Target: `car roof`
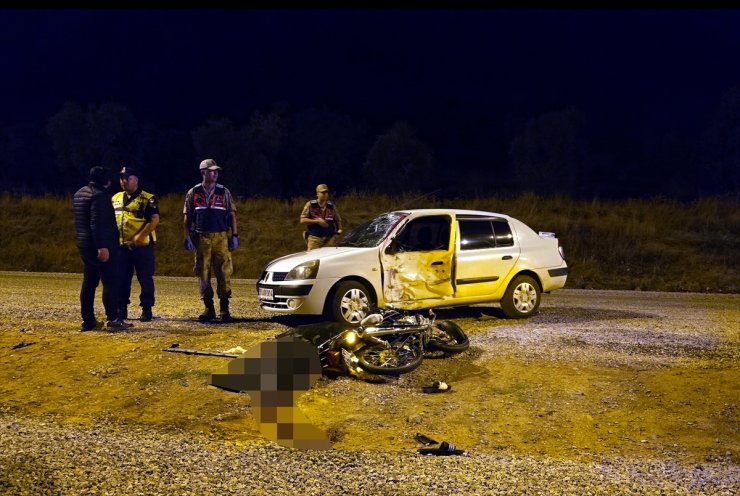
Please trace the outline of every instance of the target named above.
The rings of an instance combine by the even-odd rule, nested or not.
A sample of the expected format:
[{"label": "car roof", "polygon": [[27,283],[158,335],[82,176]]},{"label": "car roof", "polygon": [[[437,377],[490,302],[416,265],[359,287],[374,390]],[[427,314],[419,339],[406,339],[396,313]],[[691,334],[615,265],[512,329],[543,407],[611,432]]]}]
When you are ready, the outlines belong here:
[{"label": "car roof", "polygon": [[512,217],[504,214],[486,211],[460,209],[440,208],[438,209],[406,209],[393,211],[414,215],[415,214],[435,215],[448,214],[454,214],[457,218],[471,217],[469,218],[484,217],[488,218],[492,217],[496,217],[508,219]]}]

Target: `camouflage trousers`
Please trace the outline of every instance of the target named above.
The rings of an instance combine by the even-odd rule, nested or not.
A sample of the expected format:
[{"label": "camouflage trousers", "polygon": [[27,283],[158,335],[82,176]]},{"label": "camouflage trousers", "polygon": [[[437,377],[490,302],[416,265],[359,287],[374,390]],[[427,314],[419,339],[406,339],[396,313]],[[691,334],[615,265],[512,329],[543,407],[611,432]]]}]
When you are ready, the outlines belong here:
[{"label": "camouflage trousers", "polygon": [[231,276],[233,269],[231,254],[228,248],[228,232],[217,232],[213,233],[197,233],[192,237],[195,245],[195,264],[194,271],[199,280],[200,297],[205,301],[213,300],[214,294],[211,282],[211,275],[215,275],[217,285],[216,293],[220,299],[230,298],[231,294]]},{"label": "camouflage trousers", "polygon": [[326,246],[331,246],[332,236],[324,237],[320,237],[311,235],[307,235],[306,237],[307,247],[308,252],[313,249],[320,248]]}]

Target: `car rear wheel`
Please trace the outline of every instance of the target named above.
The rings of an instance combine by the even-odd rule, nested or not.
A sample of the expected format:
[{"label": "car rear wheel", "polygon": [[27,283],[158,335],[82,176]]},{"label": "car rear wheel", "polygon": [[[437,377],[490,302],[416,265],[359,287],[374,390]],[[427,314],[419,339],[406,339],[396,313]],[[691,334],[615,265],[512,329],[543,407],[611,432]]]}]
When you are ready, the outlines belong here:
[{"label": "car rear wheel", "polygon": [[537,312],[540,304],[541,295],[539,286],[535,280],[531,277],[526,275],[521,275],[515,277],[510,284],[501,302],[501,306],[504,313],[507,317],[516,319],[529,317]]},{"label": "car rear wheel", "polygon": [[364,284],[356,281],[346,281],[339,284],[334,292],[330,305],[330,317],[341,324],[353,326],[359,325],[360,321],[369,314],[371,308],[375,307],[375,303],[371,293]]}]

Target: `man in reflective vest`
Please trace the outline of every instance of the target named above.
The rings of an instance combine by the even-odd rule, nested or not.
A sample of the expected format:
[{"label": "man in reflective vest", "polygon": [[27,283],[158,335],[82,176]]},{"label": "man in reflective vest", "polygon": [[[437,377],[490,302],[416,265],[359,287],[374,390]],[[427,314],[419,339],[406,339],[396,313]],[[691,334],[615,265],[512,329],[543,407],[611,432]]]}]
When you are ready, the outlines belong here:
[{"label": "man in reflective vest", "polygon": [[155,256],[154,247],[156,240],[155,230],[160,218],[156,196],[139,188],[139,173],[131,167],[123,167],[120,172],[120,185],[123,190],[113,196],[112,201],[119,233],[119,280],[118,311],[120,319],[127,319],[130,300],[132,276],[135,271],[141,289],[140,296],[140,305],[142,309],[140,320],[146,322],[153,320],[152,309],[155,302],[153,274],[155,266]]},{"label": "man in reflective vest", "polygon": [[329,199],[329,187],[325,184],[319,184],[316,188],[317,199],[308,201],[304,206],[299,220],[300,224],[307,224],[307,229],[304,235],[307,245],[307,250],[323,247],[328,245],[334,235],[342,233],[341,220],[340,216],[334,204]]},{"label": "man in reflective vest", "polygon": [[184,216],[184,246],[187,251],[196,251],[194,270],[200,281],[200,295],[205,307],[204,312],[198,317],[200,322],[209,322],[217,319],[213,301],[214,293],[211,284],[211,274],[215,273],[217,284],[216,291],[220,301],[220,318],[222,322],[232,322],[229,307],[229,299],[231,295],[230,277],[233,271],[232,257],[230,252],[238,247],[238,238],[236,214],[236,206],[229,190],[217,181],[221,167],[212,159],[205,159],[200,164],[200,172],[204,180],[192,188],[187,192],[183,210]]}]

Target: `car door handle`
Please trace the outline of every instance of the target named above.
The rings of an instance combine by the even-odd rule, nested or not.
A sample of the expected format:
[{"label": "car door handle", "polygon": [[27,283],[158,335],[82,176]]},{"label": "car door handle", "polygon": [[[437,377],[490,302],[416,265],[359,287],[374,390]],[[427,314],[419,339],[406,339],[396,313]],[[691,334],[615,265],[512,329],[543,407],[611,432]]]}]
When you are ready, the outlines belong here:
[{"label": "car door handle", "polygon": [[512,256],[508,255],[502,257],[502,260],[509,260],[513,258]]},{"label": "car door handle", "polygon": [[441,261],[434,261],[436,262],[432,262],[431,265],[434,266],[439,265],[443,265],[443,262]]}]

